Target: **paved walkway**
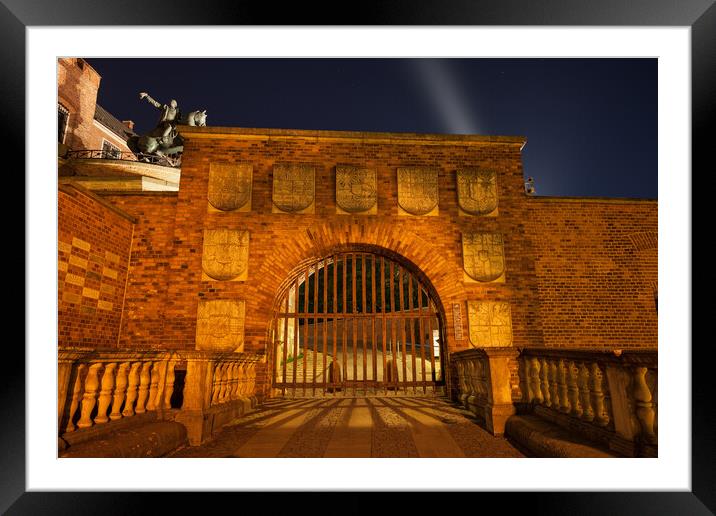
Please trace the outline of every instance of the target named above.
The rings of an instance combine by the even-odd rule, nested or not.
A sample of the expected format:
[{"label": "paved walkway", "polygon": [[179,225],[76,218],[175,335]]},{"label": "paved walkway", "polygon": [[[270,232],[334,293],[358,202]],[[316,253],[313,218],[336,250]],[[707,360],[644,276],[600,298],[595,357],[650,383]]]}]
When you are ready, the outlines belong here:
[{"label": "paved walkway", "polygon": [[253,412],[230,423],[211,441],[201,446],[183,448],[172,453],[170,457],[313,457],[401,457],[520,457],[524,456],[504,439],[493,437],[475,423],[470,413],[457,407],[444,398],[394,397],[287,399],[270,400]]}]

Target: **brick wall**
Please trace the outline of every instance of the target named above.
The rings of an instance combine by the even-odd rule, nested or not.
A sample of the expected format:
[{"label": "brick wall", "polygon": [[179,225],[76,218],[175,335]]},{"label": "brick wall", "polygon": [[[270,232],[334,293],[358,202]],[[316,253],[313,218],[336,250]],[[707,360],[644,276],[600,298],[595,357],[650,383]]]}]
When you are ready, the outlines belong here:
[{"label": "brick wall", "polygon": [[88,64],[81,59],[75,58],[59,58],[58,63],[58,102],[69,111],[69,115],[64,143],[72,150],[98,150],[102,149],[103,140],[107,140],[124,152],[129,152],[125,140],[108,129],[94,119],[98,91],[101,80],[100,75]]},{"label": "brick wall", "polygon": [[129,218],[83,189],[70,185],[61,185],[58,194],[58,345],[63,346],[76,346],[98,348],[112,348],[117,346],[132,235],[133,223]]},{"label": "brick wall", "polygon": [[154,193],[102,196],[109,202],[136,217],[138,221],[133,235],[129,277],[127,284],[125,311],[123,316],[120,341],[120,348],[151,348],[161,346],[163,340],[165,309],[170,300],[166,298],[168,284],[173,277],[169,272],[169,263],[173,255],[174,226],[176,215],[177,193]]},{"label": "brick wall", "polygon": [[[452,351],[469,347],[465,300],[507,300],[512,304],[514,343],[520,347],[541,341],[531,241],[524,237],[526,210],[520,154],[521,140],[501,141],[417,138],[407,141],[386,138],[369,141],[342,132],[336,138],[310,139],[288,133],[284,139],[257,134],[212,135],[209,128],[184,132],[186,141],[180,190],[176,199],[176,217],[172,220],[170,202],[154,196],[111,196],[109,200],[140,219],[136,232],[122,339],[122,343],[191,349],[195,346],[197,305],[200,299],[239,299],[246,300],[245,351],[264,351],[275,300],[289,276],[307,261],[323,257],[356,243],[387,251],[413,265],[434,288],[444,312],[447,341]],[[202,249],[204,228],[246,229],[250,231],[249,270],[246,282],[202,281]],[[507,282],[486,285],[462,282],[461,231],[500,231],[505,237]],[[207,213],[208,174],[210,161],[240,161],[254,164],[252,210],[245,213]],[[316,179],[316,211],[311,215],[272,213],[272,165],[285,161],[314,163],[318,168]],[[459,217],[454,169],[461,166],[481,166],[495,168],[499,174],[499,217]],[[337,215],[335,197],[335,164],[355,164],[378,168],[378,215]],[[398,216],[396,167],[408,165],[439,167],[439,215],[428,217]],[[461,303],[464,340],[455,340],[452,303]],[[144,239],[151,243],[153,258],[146,260],[140,255]]]},{"label": "brick wall", "polygon": [[[451,137],[214,128],[186,128],[181,183],[179,194],[148,194],[107,195],[103,198],[137,218],[120,342],[123,347],[195,348],[197,307],[200,299],[236,299],[246,301],[245,352],[264,352],[275,302],[291,275],[311,261],[359,245],[399,258],[432,287],[442,312],[448,350],[457,351],[470,347],[466,304],[467,300],[508,301],[512,309],[513,346],[577,346],[632,347],[657,345],[653,290],[656,280],[657,254],[654,246],[657,223],[656,202],[600,201],[534,198],[524,195],[519,139]],[[209,281],[202,278],[203,229],[247,229],[250,233],[247,281]],[[315,214],[272,213],[272,166],[280,162],[310,163],[317,166]],[[482,284],[463,281],[461,233],[470,231],[500,232],[504,238],[506,269],[505,283]],[[247,162],[253,165],[252,202],[250,212],[208,212],[207,205],[209,167],[211,162]],[[418,217],[398,215],[396,167],[414,165],[439,168],[439,215]],[[338,163],[365,166],[377,169],[378,206],[376,215],[337,215],[335,196],[335,167]],[[498,172],[499,214],[495,217],[460,216],[458,212],[455,169],[466,166],[490,167]],[[458,303],[462,310],[462,340],[456,340],[452,305]]]},{"label": "brick wall", "polygon": [[70,148],[75,150],[84,149],[95,149],[97,144],[94,123],[97,93],[101,78],[97,72],[82,60],[74,58],[63,58],[58,60],[58,102],[68,109],[69,115],[67,130],[64,143]]},{"label": "brick wall", "polygon": [[550,347],[596,347],[625,348],[657,346],[657,317],[655,301],[658,267],[657,231],[657,201],[584,200],[529,198],[533,216],[527,219],[535,252],[544,345]]}]

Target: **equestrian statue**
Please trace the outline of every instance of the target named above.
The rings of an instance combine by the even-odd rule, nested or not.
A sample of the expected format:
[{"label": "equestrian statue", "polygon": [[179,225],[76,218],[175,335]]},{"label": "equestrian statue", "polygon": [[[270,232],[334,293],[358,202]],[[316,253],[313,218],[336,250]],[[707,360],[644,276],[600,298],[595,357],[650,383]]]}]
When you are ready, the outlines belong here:
[{"label": "equestrian statue", "polygon": [[163,104],[155,100],[145,92],[141,92],[139,96],[161,111],[160,117],[156,127],[147,134],[140,136],[133,136],[128,139],[127,144],[140,161],[152,162],[177,167],[181,164],[181,155],[184,141],[178,130],[178,126],[182,125],[197,126],[206,126],[206,110],[197,110],[190,112],[184,120],[176,100],[172,99],[168,104]]}]

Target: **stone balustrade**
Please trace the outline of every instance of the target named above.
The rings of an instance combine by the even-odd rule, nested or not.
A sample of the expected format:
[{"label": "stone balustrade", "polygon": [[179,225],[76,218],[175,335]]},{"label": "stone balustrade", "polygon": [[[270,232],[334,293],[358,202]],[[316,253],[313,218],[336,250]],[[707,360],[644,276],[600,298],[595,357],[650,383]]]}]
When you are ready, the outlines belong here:
[{"label": "stone balustrade", "polygon": [[[498,436],[504,432],[506,420],[516,411],[515,401],[521,412],[529,412],[594,441],[600,442],[611,450],[625,456],[656,456],[658,447],[657,411],[658,407],[658,381],[657,352],[653,350],[616,350],[521,348],[481,348],[451,354],[451,359],[456,375],[456,400],[485,422],[486,428]],[[518,375],[510,377],[510,362],[518,362]],[[521,393],[521,400],[513,400],[510,395],[514,392]]]},{"label": "stone balustrade", "polygon": [[222,357],[218,361],[214,361],[214,365],[212,381],[212,389],[211,406],[217,405],[239,399],[250,399],[255,397],[256,360],[245,356],[238,359],[231,357]]},{"label": "stone balustrade", "polygon": [[581,433],[594,440],[601,441],[611,449],[627,456],[641,455],[656,456],[657,444],[658,370],[656,350],[604,350],[525,348],[520,351],[520,389],[523,395],[522,403],[530,407],[534,413],[559,425]]},{"label": "stone balustrade", "polygon": [[458,401],[467,409],[474,413],[479,419],[483,420],[487,429],[495,435],[502,435],[508,418],[516,412],[512,401],[509,363],[518,356],[518,351],[513,348],[482,348],[469,350],[451,354],[451,359],[457,372]]},{"label": "stone balustrade", "polygon": [[58,352],[58,425],[59,435],[148,412],[160,412],[170,408],[170,401],[174,387],[174,368],[180,360],[176,353],[164,351],[140,351],[75,349],[60,348]]},{"label": "stone balustrade", "polygon": [[[176,371],[185,371],[180,407],[171,417],[187,426],[190,441],[201,442],[208,435],[202,422],[211,418],[209,434],[220,427],[225,419],[244,413],[256,405],[256,366],[262,358],[251,354],[184,350],[104,350],[73,348],[60,348],[58,352],[58,426],[60,436],[71,432],[146,413],[154,413],[158,419],[166,419],[174,396]],[[229,414],[220,421],[214,421],[216,414]]]},{"label": "stone balustrade", "polygon": [[256,386],[256,368],[265,358],[258,355],[241,353],[193,350],[178,352],[187,369],[181,410],[175,419],[187,428],[189,442],[194,446],[203,442],[233,418],[241,416],[257,405]]}]

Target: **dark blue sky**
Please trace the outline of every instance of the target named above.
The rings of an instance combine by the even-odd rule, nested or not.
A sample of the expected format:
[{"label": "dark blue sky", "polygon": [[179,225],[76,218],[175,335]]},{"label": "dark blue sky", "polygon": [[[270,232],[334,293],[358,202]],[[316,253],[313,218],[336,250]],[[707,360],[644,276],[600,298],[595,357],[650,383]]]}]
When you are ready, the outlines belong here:
[{"label": "dark blue sky", "polygon": [[133,119],[140,134],[153,128],[158,112],[137,96],[143,90],[161,102],[176,98],[183,114],[195,109],[207,109],[207,125],[272,128],[506,135],[528,137],[523,153],[525,176],[533,176],[538,195],[657,198],[657,59],[224,59],[86,59],[102,75],[98,103],[120,119]]}]

